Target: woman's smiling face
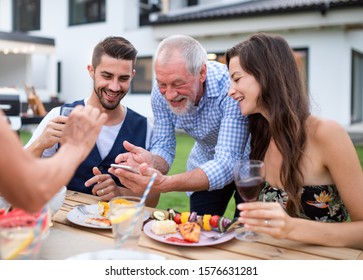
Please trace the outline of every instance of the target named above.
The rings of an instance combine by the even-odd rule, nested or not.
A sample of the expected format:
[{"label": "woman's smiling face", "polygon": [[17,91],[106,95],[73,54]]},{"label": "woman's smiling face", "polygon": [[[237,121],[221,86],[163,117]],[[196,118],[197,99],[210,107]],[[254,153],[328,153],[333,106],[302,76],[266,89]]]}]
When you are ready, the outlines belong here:
[{"label": "woman's smiling face", "polygon": [[242,69],[238,56],[235,56],[230,59],[229,65],[229,69],[231,84],[228,95],[239,102],[239,106],[242,114],[245,116],[256,113],[261,113],[261,111],[257,105],[257,101],[259,96],[260,96],[261,88],[259,84],[256,80],[254,76],[248,73]]}]

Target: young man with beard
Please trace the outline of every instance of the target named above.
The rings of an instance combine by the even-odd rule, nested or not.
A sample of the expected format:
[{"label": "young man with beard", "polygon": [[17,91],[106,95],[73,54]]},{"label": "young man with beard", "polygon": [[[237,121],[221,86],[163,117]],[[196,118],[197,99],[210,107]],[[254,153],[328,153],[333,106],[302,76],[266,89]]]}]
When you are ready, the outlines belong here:
[{"label": "young man with beard", "polygon": [[[145,117],[124,106],[120,102],[129,90],[132,79],[135,74],[134,65],[136,61],[137,51],[129,41],[121,37],[108,37],[95,46],[92,58],[92,65],[88,65],[88,72],[93,81],[93,91],[89,98],[54,108],[44,118],[25,147],[36,156],[49,157],[55,154],[59,147],[58,143],[68,119],[67,115],[70,108],[80,105],[92,105],[107,114],[108,118],[97,139],[96,144],[91,152],[78,168],[71,180],[67,185],[68,189],[100,196],[100,200],[107,201],[116,196],[123,195],[141,195],[129,189],[124,189],[118,178],[107,172],[110,166],[118,154],[126,152],[122,144],[126,140],[144,148],[148,148],[151,134],[151,127]],[[159,195],[155,194],[149,197],[147,204],[151,206],[156,206]]]},{"label": "young man with beard", "polygon": [[[223,215],[230,199],[236,190],[233,181],[233,162],[237,159],[249,157],[248,126],[247,118],[241,115],[236,101],[228,97],[228,92],[230,85],[229,73],[226,65],[216,62],[208,61],[206,52],[199,42],[188,36],[176,35],[164,39],[159,45],[155,58],[155,71],[157,84],[152,90],[152,107],[154,115],[154,127],[150,152],[126,141],[124,145],[129,152],[116,157],[116,162],[125,161],[130,165],[137,166],[143,175],[136,174],[123,170],[110,168],[110,172],[116,175],[127,188],[144,190],[154,170],[150,166],[159,171],[151,192],[187,191],[190,196],[190,211],[196,211],[199,215],[208,214]],[[187,172],[171,176],[165,176],[174,160],[176,144],[175,128],[182,129],[195,139],[195,144],[189,156],[187,164]],[[235,198],[240,203],[240,197],[236,191]]]}]

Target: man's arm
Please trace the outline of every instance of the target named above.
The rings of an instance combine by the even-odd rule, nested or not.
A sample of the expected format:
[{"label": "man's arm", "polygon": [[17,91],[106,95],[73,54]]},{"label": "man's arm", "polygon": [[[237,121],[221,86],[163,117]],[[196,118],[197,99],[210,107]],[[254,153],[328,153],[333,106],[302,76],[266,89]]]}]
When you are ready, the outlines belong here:
[{"label": "man's arm", "polygon": [[[25,145],[25,149],[32,154],[37,157],[42,157],[44,150],[52,148],[55,144],[59,143],[61,137],[66,123],[67,123],[68,117],[56,115],[58,108],[51,111],[42,121],[34,132],[29,142]],[[55,148],[54,150],[49,156],[55,154]]]}]

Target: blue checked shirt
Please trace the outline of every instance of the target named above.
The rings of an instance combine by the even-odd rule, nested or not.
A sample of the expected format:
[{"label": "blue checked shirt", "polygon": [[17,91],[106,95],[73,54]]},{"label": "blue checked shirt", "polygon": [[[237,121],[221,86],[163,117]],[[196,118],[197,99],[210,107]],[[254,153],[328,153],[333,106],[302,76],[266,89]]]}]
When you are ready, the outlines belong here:
[{"label": "blue checked shirt", "polygon": [[209,181],[209,190],[221,189],[233,180],[233,162],[237,159],[249,157],[250,148],[249,144],[248,121],[246,117],[242,116],[237,102],[232,98],[228,96],[228,92],[230,84],[229,74],[226,65],[216,62],[208,62],[207,67],[207,75],[204,93],[195,112],[180,116],[173,114],[169,108],[164,96],[161,94],[157,85],[153,88],[151,101],[154,117],[154,125],[150,148],[151,152],[164,158],[170,167],[175,157],[176,140],[175,133],[175,129],[182,129],[195,139],[195,143],[190,153],[187,163],[187,171],[200,167],[206,174]]}]

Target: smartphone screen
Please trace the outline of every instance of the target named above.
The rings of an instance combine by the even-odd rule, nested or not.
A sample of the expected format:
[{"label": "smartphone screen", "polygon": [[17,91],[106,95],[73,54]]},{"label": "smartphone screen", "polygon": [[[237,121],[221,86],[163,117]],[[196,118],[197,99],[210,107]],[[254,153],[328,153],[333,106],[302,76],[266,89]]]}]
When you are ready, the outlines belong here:
[{"label": "smartphone screen", "polygon": [[111,167],[115,168],[119,168],[127,170],[134,173],[139,174],[139,171],[136,169],[126,165],[118,164],[111,164]]}]

